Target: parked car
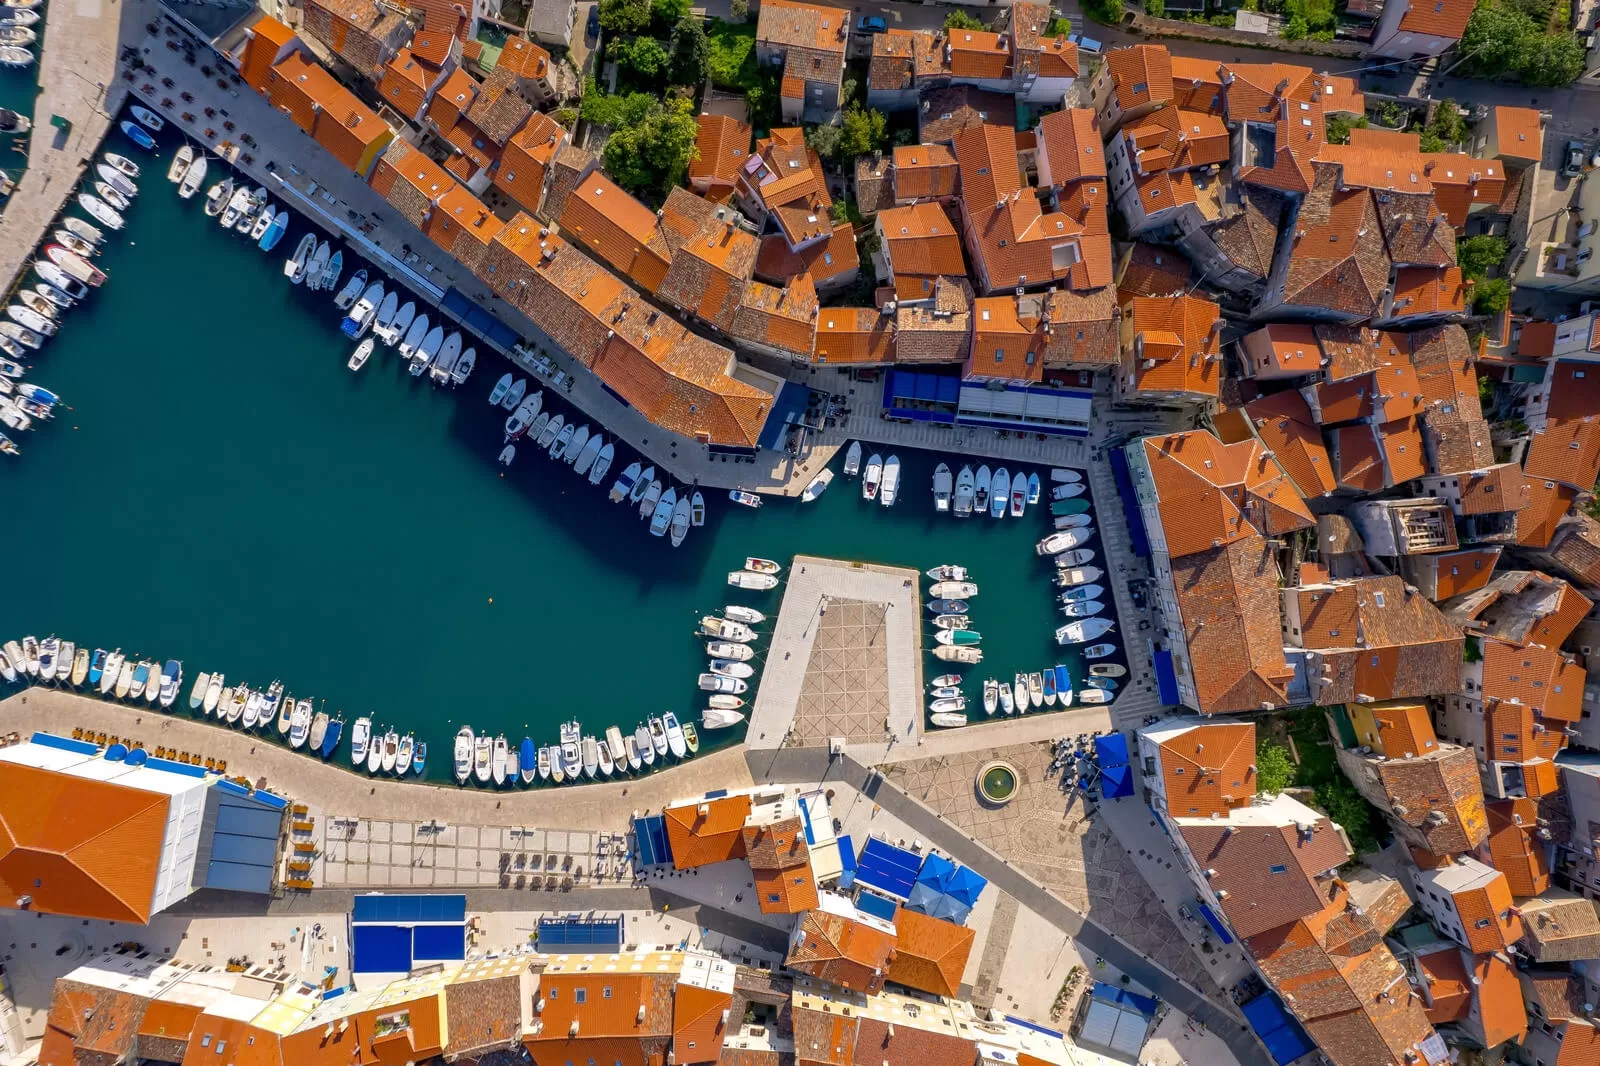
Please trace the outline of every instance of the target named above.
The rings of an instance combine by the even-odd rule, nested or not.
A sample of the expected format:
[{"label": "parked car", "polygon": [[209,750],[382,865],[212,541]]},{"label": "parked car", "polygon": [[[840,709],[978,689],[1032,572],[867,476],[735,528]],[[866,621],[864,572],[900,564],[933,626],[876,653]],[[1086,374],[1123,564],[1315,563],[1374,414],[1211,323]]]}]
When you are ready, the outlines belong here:
[{"label": "parked car", "polygon": [[1580,175],[1584,169],[1586,153],[1582,142],[1574,140],[1568,142],[1565,148],[1561,173],[1566,176],[1571,177]]},{"label": "parked car", "polygon": [[1078,33],[1068,34],[1068,39],[1077,45],[1080,50],[1094,54],[1102,53],[1102,44],[1098,41]]},{"label": "parked car", "polygon": [[594,4],[590,8],[586,26],[586,36],[591,39],[597,39],[601,30],[599,8],[598,4]]},{"label": "parked car", "polygon": [[865,33],[874,34],[886,32],[887,26],[885,19],[878,16],[863,16],[858,20],[857,31]]}]

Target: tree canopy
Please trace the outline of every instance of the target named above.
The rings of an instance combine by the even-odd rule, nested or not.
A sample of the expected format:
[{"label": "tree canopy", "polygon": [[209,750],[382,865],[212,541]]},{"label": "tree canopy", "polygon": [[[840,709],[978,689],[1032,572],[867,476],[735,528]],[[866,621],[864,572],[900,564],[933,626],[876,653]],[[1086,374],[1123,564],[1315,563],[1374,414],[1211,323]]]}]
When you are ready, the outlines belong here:
[{"label": "tree canopy", "polygon": [[674,84],[688,86],[699,86],[705,81],[709,73],[711,50],[710,40],[702,23],[693,17],[685,17],[679,21],[672,34],[672,80]]},{"label": "tree canopy", "polygon": [[1544,26],[1520,6],[1500,0],[1479,0],[1462,36],[1458,51],[1467,58],[1462,65],[1464,73],[1487,78],[1512,78],[1529,85],[1556,86],[1569,84],[1583,73],[1585,58],[1584,49],[1573,33],[1565,32],[1546,33]]},{"label": "tree canopy", "polygon": [[844,114],[842,132],[838,149],[841,156],[847,159],[870,154],[885,147],[887,143],[887,120],[883,113],[874,109],[863,109],[859,103],[852,103]]},{"label": "tree canopy", "polygon": [[694,148],[698,129],[692,99],[681,95],[674,95],[665,101],[651,100],[652,106],[639,121],[614,127],[604,149],[603,160],[607,173],[622,187],[636,193],[645,192],[661,195],[683,181]]},{"label": "tree canopy", "polygon": [[650,0],[600,0],[600,23],[605,29],[614,33],[625,34],[636,33],[649,25],[651,17],[651,7]]},{"label": "tree canopy", "polygon": [[964,11],[954,10],[947,14],[944,25],[947,30],[982,30],[986,28],[982,21]]},{"label": "tree canopy", "polygon": [[1264,738],[1258,741],[1257,762],[1257,790],[1266,793],[1277,793],[1293,784],[1296,770],[1287,748],[1274,741]]},{"label": "tree canopy", "polygon": [[1487,277],[1489,271],[1501,265],[1505,259],[1509,249],[1507,241],[1501,237],[1489,234],[1482,234],[1458,240],[1458,263],[1465,278],[1476,280]]},{"label": "tree canopy", "polygon": [[613,37],[607,49],[607,55],[618,64],[620,72],[632,83],[645,86],[659,86],[666,72],[669,60],[668,53],[656,39],[647,36],[631,37]]},{"label": "tree canopy", "polygon": [[688,14],[690,7],[690,0],[653,0],[652,6],[655,17],[660,21],[663,26],[675,26]]}]

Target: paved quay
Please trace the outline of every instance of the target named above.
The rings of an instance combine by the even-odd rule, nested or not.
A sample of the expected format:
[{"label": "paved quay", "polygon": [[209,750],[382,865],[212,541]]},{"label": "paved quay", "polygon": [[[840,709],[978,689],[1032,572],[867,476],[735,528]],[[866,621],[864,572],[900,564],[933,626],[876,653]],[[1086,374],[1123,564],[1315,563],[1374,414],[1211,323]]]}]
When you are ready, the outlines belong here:
[{"label": "paved quay", "polygon": [[[126,84],[116,78],[125,0],[58,0],[47,5],[40,29],[39,87],[29,136],[27,168],[13,194],[0,209],[0,278],[9,293],[79,183],[127,96]],[[58,114],[71,122],[70,132],[53,127],[50,119]]]}]

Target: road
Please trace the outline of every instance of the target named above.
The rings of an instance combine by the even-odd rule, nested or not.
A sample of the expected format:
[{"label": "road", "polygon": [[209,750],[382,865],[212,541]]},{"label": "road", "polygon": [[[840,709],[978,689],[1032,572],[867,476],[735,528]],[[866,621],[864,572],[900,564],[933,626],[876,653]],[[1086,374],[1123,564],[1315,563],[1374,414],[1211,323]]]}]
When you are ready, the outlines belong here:
[{"label": "road", "polygon": [[747,760],[753,777],[772,783],[815,783],[832,779],[857,789],[930,844],[988,879],[990,883],[1076,940],[1086,952],[1095,953],[1154,992],[1162,1000],[1207,1027],[1228,1044],[1242,1066],[1268,1066],[1270,1059],[1237,1018],[1168,972],[1151,964],[1149,960],[1046,890],[923,805],[849,758],[832,759],[821,749],[784,749],[750,753]]}]

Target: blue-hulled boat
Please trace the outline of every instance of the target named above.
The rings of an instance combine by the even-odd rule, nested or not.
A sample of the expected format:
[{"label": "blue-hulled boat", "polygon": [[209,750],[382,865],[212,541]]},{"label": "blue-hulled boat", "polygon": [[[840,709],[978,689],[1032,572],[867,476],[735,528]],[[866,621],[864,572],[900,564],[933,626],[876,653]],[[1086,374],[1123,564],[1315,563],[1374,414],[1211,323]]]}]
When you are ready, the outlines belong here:
[{"label": "blue-hulled boat", "polygon": [[105,649],[97,648],[93,655],[88,676],[88,681],[91,686],[98,686],[103,673],[108,654]]},{"label": "blue-hulled boat", "polygon": [[1042,689],[1045,700],[1048,705],[1053,705],[1056,701],[1056,690],[1054,669],[1042,671]]},{"label": "blue-hulled boat", "polygon": [[344,722],[342,718],[335,718],[329,722],[319,751],[320,756],[325,759],[329,758],[336,750],[340,741]]},{"label": "blue-hulled boat", "polygon": [[141,126],[132,121],[125,120],[118,124],[123,133],[139,147],[146,150],[153,150],[155,146],[155,140]]},{"label": "blue-hulled boat", "polygon": [[258,242],[259,249],[264,252],[271,252],[285,234],[288,226],[288,210],[284,208],[278,212]]},{"label": "blue-hulled boat", "polygon": [[425,741],[418,741],[412,761],[412,769],[419,776],[424,775],[427,752],[427,745]]},{"label": "blue-hulled boat", "polygon": [[519,776],[524,785],[531,784],[537,775],[537,754],[535,746],[530,738],[525,737],[522,741],[519,750]]},{"label": "blue-hulled boat", "polygon": [[1072,682],[1067,667],[1063,665],[1055,665],[1051,671],[1054,676],[1055,690],[1061,694],[1070,693],[1072,689]]}]

